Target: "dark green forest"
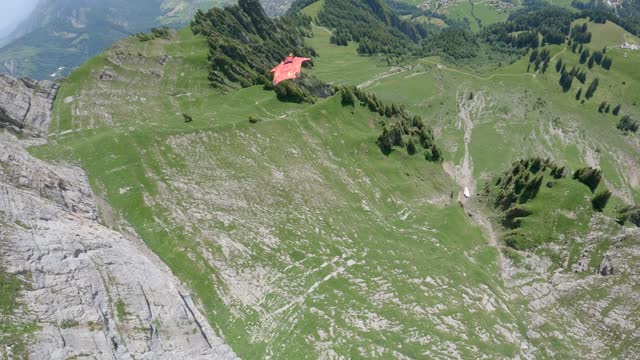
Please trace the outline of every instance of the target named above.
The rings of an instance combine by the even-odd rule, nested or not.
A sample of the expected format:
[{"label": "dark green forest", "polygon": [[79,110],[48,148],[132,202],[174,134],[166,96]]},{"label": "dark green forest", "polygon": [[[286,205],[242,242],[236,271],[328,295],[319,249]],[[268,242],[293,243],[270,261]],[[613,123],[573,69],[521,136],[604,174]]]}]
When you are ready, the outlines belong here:
[{"label": "dark green forest", "polygon": [[214,86],[219,87],[236,84],[245,87],[256,85],[271,85],[270,70],[290,53],[300,56],[316,56],[315,49],[304,46],[302,37],[310,35],[310,23],[311,19],[302,15],[295,15],[272,19],[268,17],[258,0],[240,0],[237,6],[227,7],[223,9],[213,8],[205,12],[199,10],[191,24],[192,31],[196,34],[201,34],[207,37],[209,46],[209,79]]}]

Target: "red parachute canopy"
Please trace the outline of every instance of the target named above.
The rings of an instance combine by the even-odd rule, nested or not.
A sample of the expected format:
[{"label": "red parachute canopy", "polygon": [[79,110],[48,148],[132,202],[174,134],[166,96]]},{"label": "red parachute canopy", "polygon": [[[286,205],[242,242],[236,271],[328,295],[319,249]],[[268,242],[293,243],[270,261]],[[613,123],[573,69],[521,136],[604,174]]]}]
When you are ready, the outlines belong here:
[{"label": "red parachute canopy", "polygon": [[273,83],[274,86],[282,81],[290,79],[294,79],[301,73],[301,69],[302,63],[312,60],[308,58],[295,57],[291,55],[286,58],[286,59],[273,69],[270,71],[274,74]]}]

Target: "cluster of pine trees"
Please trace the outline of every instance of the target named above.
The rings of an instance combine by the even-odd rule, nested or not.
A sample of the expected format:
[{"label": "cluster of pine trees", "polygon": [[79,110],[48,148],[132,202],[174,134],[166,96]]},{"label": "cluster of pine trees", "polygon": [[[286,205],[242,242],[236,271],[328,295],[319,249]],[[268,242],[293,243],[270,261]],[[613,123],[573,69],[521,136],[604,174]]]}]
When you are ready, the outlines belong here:
[{"label": "cluster of pine trees", "polygon": [[599,105],[598,110],[599,113],[604,113],[608,114],[611,110],[611,106],[608,102],[604,101]]},{"label": "cluster of pine trees", "polygon": [[338,45],[345,45],[350,41],[359,42],[358,53],[368,55],[381,53],[398,55],[414,53],[418,50],[417,44],[427,35],[426,28],[420,24],[404,20],[391,10],[388,5],[381,0],[343,1],[345,0],[326,0],[323,8],[318,15],[318,22],[322,25],[335,30],[331,41]]},{"label": "cluster of pine trees", "polygon": [[494,30],[494,32],[500,31],[500,40],[505,43],[517,48],[538,48],[540,45],[539,35],[537,31],[526,31],[511,33],[513,32],[507,32],[508,28],[498,29],[497,26]]},{"label": "cluster of pine trees", "polygon": [[[524,205],[537,196],[546,178],[561,179],[566,176],[566,169],[553,163],[550,159],[534,158],[522,159],[513,163],[511,168],[499,176],[494,183],[486,185],[485,190],[493,206],[501,212],[500,221],[505,228],[513,230],[520,228],[523,219],[532,214]],[[533,246],[532,241],[512,231],[505,240],[506,245],[514,249],[525,250]],[[553,181],[549,180],[545,182],[547,187],[553,187]]]},{"label": "cluster of pine trees", "polygon": [[169,40],[172,36],[172,30],[166,26],[163,26],[159,28],[152,28],[150,33],[138,33],[135,35],[139,41],[143,42],[152,40],[157,39],[164,39]]},{"label": "cluster of pine trees", "polygon": [[[324,98],[328,97],[334,94],[335,90],[329,85],[321,81],[316,77],[312,75],[303,74],[297,78],[283,81],[274,86],[274,90],[277,96],[280,101],[300,103],[304,102],[315,103],[317,97]],[[271,88],[270,83],[264,88]]]},{"label": "cluster of pine trees", "polygon": [[342,30],[336,30],[334,34],[331,35],[330,39],[330,43],[339,46],[347,46],[349,41],[351,40],[351,36],[346,32]]},{"label": "cluster of pine trees", "polygon": [[626,206],[618,210],[616,220],[620,225],[624,225],[628,221],[640,228],[640,206],[636,206],[630,205],[631,206]]},{"label": "cluster of pine trees", "polygon": [[630,115],[624,115],[620,120],[617,125],[617,128],[626,134],[630,132],[636,133],[638,130],[640,126],[639,122],[637,120],[631,119]]},{"label": "cluster of pine trees", "polygon": [[[555,67],[557,72],[560,72],[561,76],[559,82],[564,92],[570,91],[574,78],[579,80],[583,85],[586,81],[587,77],[586,71],[575,66],[573,66],[571,70],[567,71],[566,66],[561,58],[556,61]],[[576,100],[580,99],[582,92],[581,88],[576,95]]]},{"label": "cluster of pine trees", "polygon": [[509,17],[508,21],[515,25],[515,31],[535,31],[542,35],[542,47],[546,44],[563,44],[570,32],[571,22],[577,18],[577,15],[560,7],[554,5],[550,5],[544,1],[534,0],[524,1],[524,7],[512,13]]},{"label": "cluster of pine trees", "polygon": [[[588,59],[587,64],[589,69],[593,68],[594,64],[601,65],[605,70],[610,70],[612,63],[612,59],[604,55],[606,52],[606,47],[601,51],[594,51]],[[581,57],[581,63],[585,63],[582,60],[582,54]]]},{"label": "cluster of pine trees", "polygon": [[613,109],[612,111],[611,109],[611,105],[607,101],[603,101],[598,108],[598,112],[602,113],[607,114],[611,111],[614,116],[617,116],[619,113],[621,109],[621,104],[616,105]]},{"label": "cluster of pine trees", "polygon": [[390,104],[385,104],[373,94],[367,93],[354,86],[340,88],[342,106],[366,106],[369,110],[387,118],[384,122],[382,134],[378,138],[377,143],[382,152],[386,155],[390,154],[394,147],[404,148],[409,155],[415,155],[421,153],[427,161],[443,161],[442,153],[436,144],[432,129],[426,125],[423,119],[417,115],[411,116],[403,106],[395,103]]},{"label": "cluster of pine trees", "polygon": [[596,193],[595,192],[599,185],[602,179],[602,174],[601,170],[590,167],[585,167],[575,171],[572,178],[584,184],[590,189],[592,193],[595,193],[591,201],[592,206],[595,211],[602,212],[606,206],[612,194],[608,189],[604,189]]},{"label": "cluster of pine trees", "polygon": [[315,50],[304,46],[301,38],[311,34],[310,18],[302,15],[289,16],[273,19],[268,17],[258,0],[239,0],[238,5],[224,8],[213,8],[205,12],[198,10],[191,24],[193,32],[207,37],[209,46],[209,79],[213,86],[220,87],[235,84],[245,87],[260,84],[267,85],[271,84],[269,71],[289,54],[293,53],[299,56],[316,56]]},{"label": "cluster of pine trees", "polygon": [[[619,130],[623,132],[625,135],[631,132],[633,133],[637,132],[640,126],[639,122],[631,118],[627,113],[626,115],[622,116],[616,126]],[[614,116],[618,116],[622,108],[621,104],[616,105],[612,110],[610,104],[604,100],[598,107],[598,112],[604,114],[608,114],[610,113]]]},{"label": "cluster of pine trees", "polygon": [[[545,183],[547,188],[553,188],[555,182],[566,177],[568,170],[563,166],[557,165],[549,159],[535,158],[522,159],[513,163],[511,168],[502,174],[492,183],[486,184],[485,193],[489,196],[492,206],[500,211],[500,222],[505,228],[514,230],[522,226],[522,219],[532,214],[525,205],[525,204],[536,197]],[[605,189],[595,193],[602,179],[602,172],[598,169],[586,167],[573,172],[573,179],[579,181],[588,186],[594,195],[590,201],[594,211],[603,211],[612,195],[610,191]],[[531,240],[521,236],[516,232],[510,232],[505,241],[507,246],[520,250],[528,249],[536,245]],[[626,212],[624,216],[630,216]]]},{"label": "cluster of pine trees", "polygon": [[534,66],[534,72],[539,70],[544,74],[548,68],[550,60],[550,54],[549,49],[545,48],[540,51],[537,48],[532,50],[529,60],[530,63],[526,72],[530,72],[530,67],[533,62]]},{"label": "cluster of pine trees", "polygon": [[582,183],[589,187],[592,193],[593,193],[600,183],[602,178],[602,174],[601,170],[589,167],[587,167],[576,170],[573,175],[573,179],[577,180]]},{"label": "cluster of pine trees", "polygon": [[596,78],[590,84],[586,91],[585,96],[586,99],[590,99],[593,96],[599,85],[599,80],[600,79]]},{"label": "cluster of pine trees", "polygon": [[585,24],[575,26],[571,29],[569,37],[572,43],[584,44],[591,43],[592,33],[588,31],[587,23],[583,23]]},{"label": "cluster of pine trees", "polygon": [[[498,191],[493,202],[494,207],[498,208],[503,211],[506,211],[516,204],[523,204],[536,197],[544,181],[544,172],[549,169],[551,176],[556,179],[564,178],[566,172],[566,168],[555,165],[550,159],[537,158],[522,159],[514,163],[512,168],[501,176],[495,181],[495,185]],[[486,191],[491,193],[491,188],[487,185]]]}]

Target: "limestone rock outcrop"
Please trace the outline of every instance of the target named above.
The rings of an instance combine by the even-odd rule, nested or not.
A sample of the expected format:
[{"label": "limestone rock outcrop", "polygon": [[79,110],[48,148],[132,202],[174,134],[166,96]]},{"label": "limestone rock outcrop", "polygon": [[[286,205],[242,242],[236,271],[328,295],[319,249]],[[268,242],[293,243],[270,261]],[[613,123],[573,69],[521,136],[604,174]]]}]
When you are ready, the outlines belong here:
[{"label": "limestone rock outcrop", "polygon": [[[37,326],[26,355],[32,359],[65,359],[81,357],[98,359],[236,359],[234,352],[212,328],[191,298],[189,292],[162,262],[145,245],[132,230],[125,235],[100,224],[96,203],[86,175],[80,168],[64,165],[54,165],[35,158],[26,151],[25,146],[34,139],[22,140],[5,130],[0,131],[0,270],[22,277],[26,283],[19,300],[27,307],[14,315],[16,321],[34,322]],[[34,82],[0,75],[0,104],[2,123],[35,136],[47,133],[56,86],[52,83]],[[13,348],[0,348],[0,358],[14,358]]]},{"label": "limestone rock outcrop", "polygon": [[52,117],[51,111],[56,94],[59,87],[57,83],[49,81],[37,81],[26,78],[15,78],[4,74],[0,74],[0,128],[9,128],[16,132],[21,132],[35,136],[42,136],[47,133]]}]

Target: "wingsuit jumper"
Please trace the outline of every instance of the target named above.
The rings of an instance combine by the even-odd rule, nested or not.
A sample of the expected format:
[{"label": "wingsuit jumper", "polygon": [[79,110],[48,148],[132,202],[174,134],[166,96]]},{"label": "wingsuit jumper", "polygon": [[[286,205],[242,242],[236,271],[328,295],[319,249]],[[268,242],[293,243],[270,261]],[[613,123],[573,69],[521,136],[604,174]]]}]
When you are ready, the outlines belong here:
[{"label": "wingsuit jumper", "polygon": [[285,80],[297,78],[301,72],[301,67],[304,62],[312,60],[309,58],[294,57],[291,53],[286,59],[270,71],[274,74],[273,81],[273,86]]}]

